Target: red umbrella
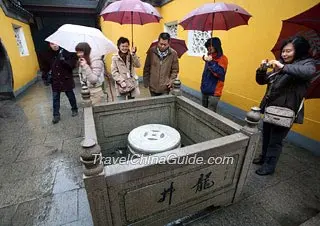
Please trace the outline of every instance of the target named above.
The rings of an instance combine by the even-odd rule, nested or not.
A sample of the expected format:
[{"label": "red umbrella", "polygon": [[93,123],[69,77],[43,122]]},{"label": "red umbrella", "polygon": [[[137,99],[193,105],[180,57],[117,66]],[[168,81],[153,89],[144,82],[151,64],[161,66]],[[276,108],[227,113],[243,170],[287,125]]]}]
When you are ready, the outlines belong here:
[{"label": "red umbrella", "polygon": [[[320,74],[320,19],[319,15],[320,9],[320,3],[313,7],[308,10],[289,19],[283,21],[282,25],[282,29],[280,33],[279,37],[275,45],[272,50],[273,54],[278,58],[280,57],[280,51],[283,41],[291,37],[298,35],[305,37],[309,42],[311,46],[311,50],[310,52],[312,56],[316,59],[317,63],[317,74]],[[313,81],[306,95],[306,99],[316,98],[320,98],[320,76],[313,80]]]},{"label": "red umbrella", "polygon": [[318,60],[317,69],[317,74],[318,74],[313,81],[308,89],[307,94],[305,96],[306,99],[313,99],[320,98],[320,75],[319,71],[320,71],[319,65],[319,61]]},{"label": "red umbrella", "polygon": [[320,46],[320,41],[319,43],[320,35],[320,18],[319,14],[320,10],[320,3],[306,11],[282,22],[282,29],[280,33],[279,37],[275,45],[272,50],[272,51],[277,58],[281,57],[280,56],[280,49],[283,42],[285,40],[296,35],[300,35],[308,39],[312,47],[313,52],[319,52]]},{"label": "red umbrella", "polygon": [[133,24],[137,24],[144,25],[144,24],[158,22],[162,18],[158,11],[151,5],[147,3],[143,2],[139,0],[123,0],[112,3],[104,9],[102,11],[100,14],[104,19],[106,21],[110,21],[115,22],[121,24],[131,24],[132,34],[132,45],[133,43]]},{"label": "red umbrella", "polygon": [[[170,47],[174,49],[177,53],[179,58],[187,51],[188,51],[187,44],[186,46],[185,40],[178,39],[174,38],[171,38],[170,41]],[[150,45],[149,50],[152,47],[157,45],[158,44],[158,40],[156,40]]]},{"label": "red umbrella", "polygon": [[233,4],[229,4],[220,2],[218,3],[209,3],[202,6],[190,12],[179,24],[186,30],[198,30],[202,31],[219,30],[228,30],[234,27],[242,25],[247,25],[249,20],[251,16],[248,12],[239,6]]}]

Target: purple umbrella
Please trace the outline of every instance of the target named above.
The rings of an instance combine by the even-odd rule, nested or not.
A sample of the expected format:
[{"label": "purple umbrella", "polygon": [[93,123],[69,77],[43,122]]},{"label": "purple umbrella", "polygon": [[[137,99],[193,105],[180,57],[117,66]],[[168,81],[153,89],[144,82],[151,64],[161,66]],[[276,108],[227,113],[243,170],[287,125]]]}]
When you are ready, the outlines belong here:
[{"label": "purple umbrella", "polygon": [[149,23],[158,23],[161,18],[162,18],[158,11],[151,5],[147,3],[143,2],[139,0],[123,0],[112,3],[104,9],[102,11],[100,14],[104,19],[106,21],[110,21],[115,22],[121,24],[130,24],[132,25],[131,29],[132,33],[132,46],[133,44],[133,24],[138,24],[143,25]]},{"label": "purple umbrella", "polygon": [[[170,41],[170,47],[174,49],[177,53],[179,58],[181,58],[182,55],[187,51],[188,51],[187,44],[186,46],[185,40],[183,40],[175,38],[171,38]],[[153,41],[149,48],[150,49],[152,47],[157,45],[158,44],[158,40],[154,40],[156,41]]]},{"label": "purple umbrella", "polygon": [[220,2],[218,3],[210,3],[206,4],[190,12],[179,24],[186,30],[198,30],[203,31],[224,30],[228,30],[234,27],[242,25],[247,25],[249,20],[251,16],[248,12],[239,6],[233,4],[229,4]]}]

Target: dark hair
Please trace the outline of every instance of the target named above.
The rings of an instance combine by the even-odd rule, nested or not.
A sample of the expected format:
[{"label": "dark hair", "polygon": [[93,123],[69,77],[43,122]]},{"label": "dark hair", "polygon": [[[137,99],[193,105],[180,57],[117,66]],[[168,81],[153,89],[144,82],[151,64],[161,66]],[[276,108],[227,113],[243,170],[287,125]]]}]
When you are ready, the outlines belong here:
[{"label": "dark hair", "polygon": [[118,47],[122,44],[126,43],[130,44],[129,39],[124,37],[120,37],[117,42],[117,45]]},{"label": "dark hair", "polygon": [[300,36],[296,36],[288,39],[283,42],[281,47],[280,56],[281,60],[283,60],[281,54],[283,49],[287,44],[292,43],[293,46],[295,51],[294,58],[294,60],[300,60],[309,57],[310,44],[309,43],[304,37]]},{"label": "dark hair", "polygon": [[[117,42],[117,45],[119,50],[119,54],[120,54],[120,50],[119,48],[121,44],[128,43],[129,46],[130,44],[129,39],[124,37],[120,37]],[[130,66],[129,64],[130,75],[131,73],[132,61],[132,57],[130,53],[129,56],[130,57],[129,60]],[[125,60],[124,60],[125,62],[127,61]]]},{"label": "dark hair", "polygon": [[164,40],[168,40],[169,42],[171,38],[169,33],[165,32],[164,32],[160,34],[158,38],[158,42],[160,39]]},{"label": "dark hair", "polygon": [[91,49],[90,45],[86,42],[80,42],[80,44],[79,42],[75,48],[76,51],[80,51],[84,52],[84,57],[83,57],[87,62],[88,65],[91,65],[90,58]]},{"label": "dark hair", "polygon": [[212,37],[214,38],[210,38],[206,41],[205,46],[207,49],[209,46],[213,46],[217,54],[217,57],[221,57],[223,54],[223,50],[221,46],[221,42],[219,38],[217,37]]}]

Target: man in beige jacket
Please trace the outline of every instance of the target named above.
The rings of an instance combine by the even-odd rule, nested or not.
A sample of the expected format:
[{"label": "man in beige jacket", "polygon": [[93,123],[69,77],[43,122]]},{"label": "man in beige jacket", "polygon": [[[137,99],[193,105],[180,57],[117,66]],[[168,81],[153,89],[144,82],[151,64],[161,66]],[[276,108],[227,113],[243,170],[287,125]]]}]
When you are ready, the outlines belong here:
[{"label": "man in beige jacket", "polygon": [[143,75],[144,87],[149,88],[151,96],[158,96],[168,94],[172,86],[173,82],[177,76],[179,71],[179,66],[178,57],[176,51],[170,47],[170,35],[167,33],[160,33],[157,46],[150,48],[148,52],[144,67]]}]

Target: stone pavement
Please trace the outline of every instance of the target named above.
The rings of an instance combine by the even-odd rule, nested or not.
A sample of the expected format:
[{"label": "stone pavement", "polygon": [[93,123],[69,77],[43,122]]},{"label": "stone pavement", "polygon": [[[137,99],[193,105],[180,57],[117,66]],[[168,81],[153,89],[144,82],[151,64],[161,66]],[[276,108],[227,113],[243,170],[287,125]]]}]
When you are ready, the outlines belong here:
[{"label": "stone pavement", "polygon": [[[92,225],[92,221],[88,203],[82,179],[82,167],[79,161],[79,147],[83,134],[83,120],[82,109],[79,108],[79,116],[72,118],[69,104],[67,99],[63,94],[61,100],[61,121],[53,126],[51,122],[51,92],[49,87],[45,87],[39,82],[34,85],[15,101],[0,101],[0,225],[40,225],[47,226],[51,225],[88,226]],[[320,158],[314,156],[307,151],[286,143],[275,176],[258,177],[254,172],[257,167],[253,165],[240,202],[230,206],[213,211],[210,209],[186,218],[181,221],[180,225],[269,225],[279,225],[290,226],[299,225],[312,218],[305,226],[320,225],[319,215],[320,209]],[[80,91],[78,85],[76,91],[78,102],[80,102]],[[141,89],[142,96],[148,96],[147,89]]]}]

